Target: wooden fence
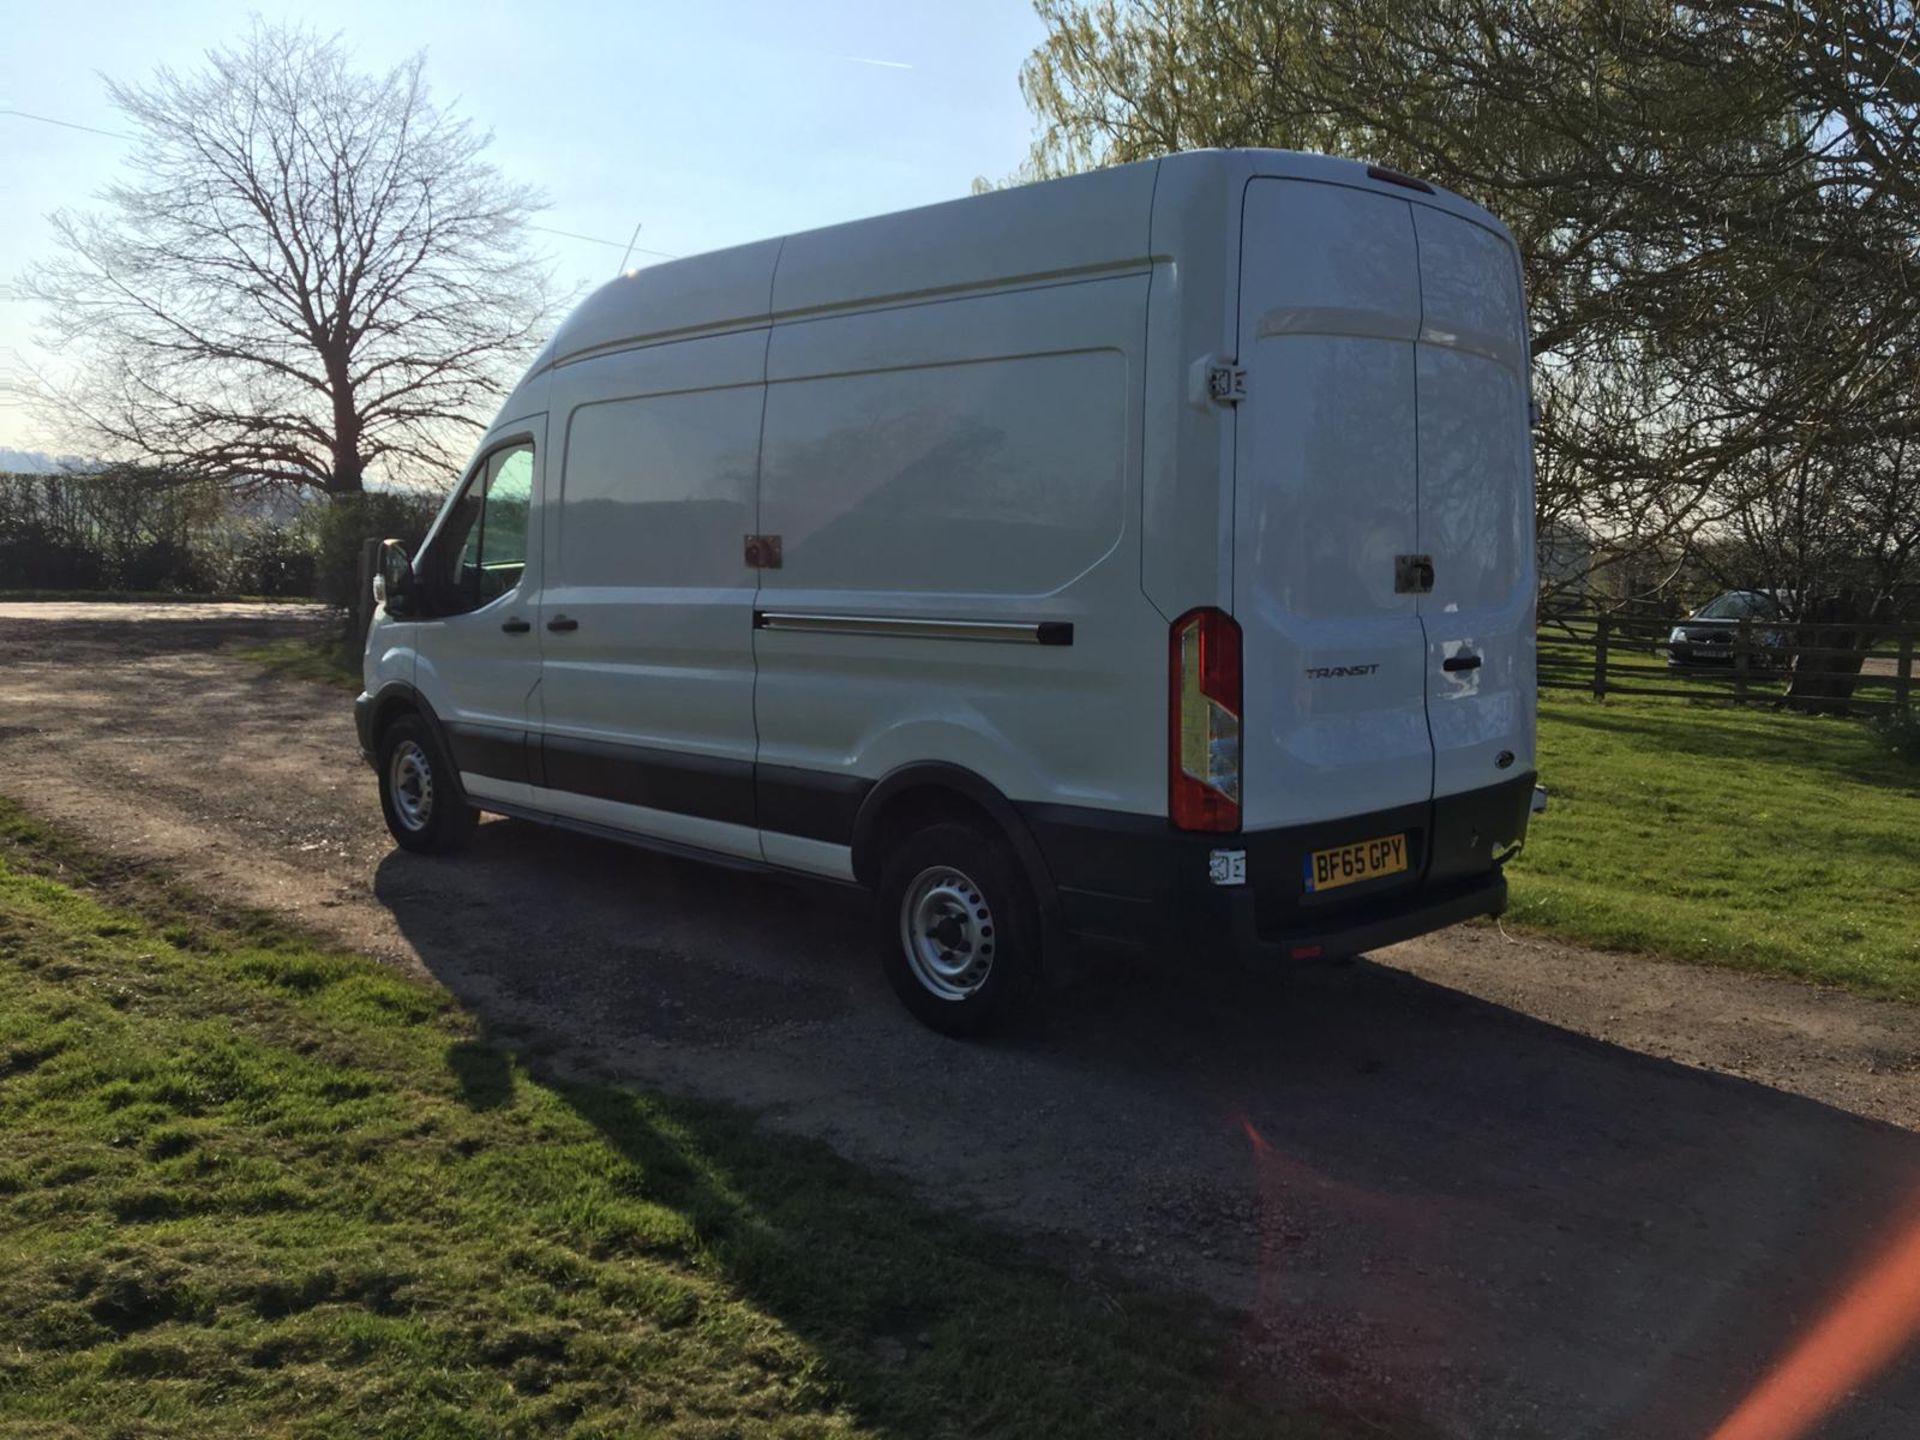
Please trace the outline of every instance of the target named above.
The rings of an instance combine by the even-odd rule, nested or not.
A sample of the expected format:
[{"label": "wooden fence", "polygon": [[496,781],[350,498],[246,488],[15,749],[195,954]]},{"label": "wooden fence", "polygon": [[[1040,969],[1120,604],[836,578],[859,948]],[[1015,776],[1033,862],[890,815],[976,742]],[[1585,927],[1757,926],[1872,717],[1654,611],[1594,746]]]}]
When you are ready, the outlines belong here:
[{"label": "wooden fence", "polygon": [[1860,646],[1833,643],[1850,635],[1869,647],[1848,706],[1862,713],[1912,710],[1914,655],[1920,647],[1920,626],[1883,624],[1780,626],[1746,620],[1729,627],[1725,644],[1691,645],[1692,659],[1675,656],[1669,637],[1680,621],[1601,615],[1542,616],[1538,631],[1538,682],[1541,688],[1583,690],[1597,697],[1619,695],[1722,700],[1738,703],[1777,703],[1786,695],[1796,663],[1857,655]]}]

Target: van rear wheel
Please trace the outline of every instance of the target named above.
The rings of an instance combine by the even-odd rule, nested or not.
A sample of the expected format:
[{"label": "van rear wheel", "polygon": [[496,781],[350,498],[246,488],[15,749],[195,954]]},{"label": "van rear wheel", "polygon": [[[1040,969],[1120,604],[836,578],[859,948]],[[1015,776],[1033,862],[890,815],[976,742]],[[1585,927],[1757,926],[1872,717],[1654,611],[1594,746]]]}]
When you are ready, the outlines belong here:
[{"label": "van rear wheel", "polygon": [[1040,969],[1040,925],[1032,891],[1012,854],[999,836],[970,820],[948,818],[911,834],[886,861],[878,891],[874,923],[882,966],[895,993],[919,1020],[942,1033],[959,1036],[980,1035],[1009,1020],[1032,1002]]},{"label": "van rear wheel", "polygon": [[378,752],[381,807],[391,834],[404,849],[425,853],[449,853],[462,847],[472,835],[479,816],[465,796],[456,770],[431,727],[417,715],[406,715],[393,721],[381,735]]}]

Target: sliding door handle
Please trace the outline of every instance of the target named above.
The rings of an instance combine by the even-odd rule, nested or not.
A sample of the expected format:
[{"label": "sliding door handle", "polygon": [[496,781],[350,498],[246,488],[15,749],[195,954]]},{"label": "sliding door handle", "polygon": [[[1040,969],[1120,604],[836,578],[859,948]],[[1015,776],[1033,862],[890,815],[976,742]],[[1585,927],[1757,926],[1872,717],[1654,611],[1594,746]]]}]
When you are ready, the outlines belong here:
[{"label": "sliding door handle", "polygon": [[521,634],[529,632],[532,627],[530,622],[521,617],[513,617],[503,622],[501,628],[503,632],[511,634]]},{"label": "sliding door handle", "polygon": [[1448,657],[1443,662],[1443,670],[1450,673],[1469,671],[1479,668],[1482,663],[1482,657],[1476,654],[1461,653]]},{"label": "sliding door handle", "polygon": [[553,617],[548,621],[546,627],[550,632],[570,632],[578,629],[578,621],[563,615]]}]

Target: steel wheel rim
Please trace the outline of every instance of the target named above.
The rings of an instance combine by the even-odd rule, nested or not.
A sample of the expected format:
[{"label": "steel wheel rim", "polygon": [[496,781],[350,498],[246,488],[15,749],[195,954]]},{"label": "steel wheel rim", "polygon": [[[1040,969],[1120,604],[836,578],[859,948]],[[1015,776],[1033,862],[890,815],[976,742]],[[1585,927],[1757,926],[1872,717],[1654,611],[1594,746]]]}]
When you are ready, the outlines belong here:
[{"label": "steel wheel rim", "polygon": [[411,740],[403,740],[394,749],[389,766],[389,790],[394,810],[402,826],[410,832],[421,832],[431,822],[433,801],[433,777],[428,759],[420,744]]},{"label": "steel wheel rim", "polygon": [[900,939],[913,976],[928,993],[946,1001],[962,1001],[976,994],[989,979],[997,942],[992,913],[979,886],[960,870],[943,864],[922,870],[905,889],[900,912]]}]

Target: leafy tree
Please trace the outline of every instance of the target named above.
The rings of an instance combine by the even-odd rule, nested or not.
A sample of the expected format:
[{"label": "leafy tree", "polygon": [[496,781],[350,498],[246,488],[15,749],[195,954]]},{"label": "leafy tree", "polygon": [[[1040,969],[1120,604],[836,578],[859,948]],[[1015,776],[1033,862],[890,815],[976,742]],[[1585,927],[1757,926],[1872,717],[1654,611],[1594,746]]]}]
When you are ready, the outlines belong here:
[{"label": "leafy tree", "polygon": [[[1270,145],[1363,155],[1433,179],[1490,207],[1513,228],[1526,268],[1543,428],[1538,451],[1542,532],[1584,536],[1599,568],[1703,538],[1770,532],[1749,554],[1799,557],[1793,574],[1744,576],[1869,611],[1883,609],[1917,552],[1911,440],[1920,429],[1920,49],[1912,0],[1724,0],[1687,6],[1643,0],[1037,0],[1048,35],[1023,68],[1022,88],[1041,125],[1026,175],[1047,175],[1196,146]],[[1865,556],[1880,557],[1873,587],[1851,588]],[[1770,503],[1796,487],[1820,497],[1817,506]]]},{"label": "leafy tree", "polygon": [[126,179],[105,191],[103,210],[53,216],[60,253],[22,277],[22,291],[44,303],[51,346],[71,361],[70,379],[43,384],[39,395],[77,448],[243,489],[281,485],[354,496],[373,478],[447,469],[479,412],[519,367],[553,312],[550,279],[526,248],[525,224],[541,203],[533,191],[506,182],[482,157],[489,138],[431,103],[420,55],[380,76],[356,72],[338,41],[258,23],[248,37],[187,75],[162,68],[147,85],[110,83],[110,95],[138,135]]}]

